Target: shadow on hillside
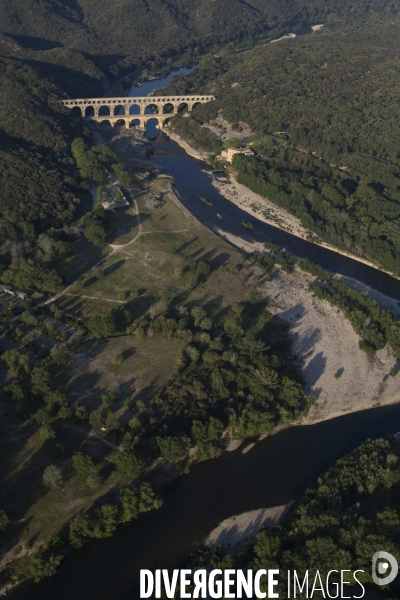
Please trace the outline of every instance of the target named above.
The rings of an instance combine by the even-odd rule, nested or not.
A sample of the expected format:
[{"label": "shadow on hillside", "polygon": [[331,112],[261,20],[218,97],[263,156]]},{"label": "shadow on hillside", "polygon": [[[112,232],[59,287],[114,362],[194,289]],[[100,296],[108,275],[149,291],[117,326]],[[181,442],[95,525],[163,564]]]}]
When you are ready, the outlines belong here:
[{"label": "shadow on hillside", "polygon": [[23,35],[9,34],[9,37],[28,50],[41,51],[46,51],[51,50],[57,48],[62,48],[63,46],[61,43],[53,40],[49,40],[42,38],[31,36]]}]

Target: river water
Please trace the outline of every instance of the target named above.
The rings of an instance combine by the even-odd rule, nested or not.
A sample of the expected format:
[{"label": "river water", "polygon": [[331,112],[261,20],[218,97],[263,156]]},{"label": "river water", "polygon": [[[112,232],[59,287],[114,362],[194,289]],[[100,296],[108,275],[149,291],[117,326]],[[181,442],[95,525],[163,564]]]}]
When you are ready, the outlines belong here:
[{"label": "river water", "polygon": [[[140,569],[172,568],[178,565],[199,546],[207,534],[224,519],[246,511],[280,505],[299,499],[306,487],[316,481],[317,477],[344,455],[369,438],[375,438],[400,430],[400,404],[351,414],[310,426],[297,426],[286,429],[257,443],[250,452],[243,454],[241,450],[223,454],[219,459],[202,463],[194,468],[189,475],[180,477],[164,495],[164,505],[159,511],[147,514],[131,524],[121,526],[112,539],[88,543],[82,550],[74,552],[66,558],[57,576],[38,585],[26,583],[11,591],[9,597],[15,600],[134,600],[139,599],[138,578]],[[211,184],[211,176],[204,164],[190,157],[164,134],[153,145],[168,151],[168,156],[157,156],[154,160],[176,177],[176,188],[185,206],[202,222],[212,228],[218,227],[237,235],[258,241],[272,241],[299,256],[304,256],[328,269],[353,277],[395,298],[400,298],[400,282],[363,264],[306,242],[259,221],[254,216],[254,231],[244,230],[241,219],[249,220],[249,216],[224,198]],[[199,197],[205,197],[214,203],[213,210],[204,206]],[[160,86],[160,82],[152,82],[153,89]]]},{"label": "river water", "polygon": [[195,467],[189,475],[179,478],[164,495],[164,505],[160,510],[146,515],[131,524],[120,527],[112,539],[89,543],[83,549],[68,556],[56,577],[37,585],[31,583],[23,584],[8,595],[15,600],[135,600],[139,598],[138,583],[139,569],[174,568],[199,546],[202,540],[219,522],[235,514],[263,507],[282,505],[299,498],[306,487],[316,481],[317,477],[344,455],[370,437],[375,438],[400,429],[400,405],[393,405],[352,414],[314,425],[292,427],[258,442],[252,450],[244,454],[239,450],[224,454],[218,459],[205,462]]},{"label": "river water", "polygon": [[167,75],[162,78],[155,80],[144,82],[141,87],[132,86],[130,92],[129,90],[128,96],[133,97],[142,97],[146,96],[152,92],[156,89],[163,87],[169,82],[172,77],[182,74],[187,75],[192,72],[193,69],[197,68],[196,66],[194,67],[182,67],[178,69],[172,71]]}]

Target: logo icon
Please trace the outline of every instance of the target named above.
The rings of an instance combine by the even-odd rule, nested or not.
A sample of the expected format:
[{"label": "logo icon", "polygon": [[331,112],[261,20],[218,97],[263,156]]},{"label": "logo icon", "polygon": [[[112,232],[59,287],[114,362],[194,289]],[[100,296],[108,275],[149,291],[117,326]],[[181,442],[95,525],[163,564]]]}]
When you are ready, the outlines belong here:
[{"label": "logo icon", "polygon": [[398,571],[398,564],[394,556],[387,552],[380,551],[374,554],[372,562],[372,577],[375,584],[382,586],[390,584],[397,577]]}]

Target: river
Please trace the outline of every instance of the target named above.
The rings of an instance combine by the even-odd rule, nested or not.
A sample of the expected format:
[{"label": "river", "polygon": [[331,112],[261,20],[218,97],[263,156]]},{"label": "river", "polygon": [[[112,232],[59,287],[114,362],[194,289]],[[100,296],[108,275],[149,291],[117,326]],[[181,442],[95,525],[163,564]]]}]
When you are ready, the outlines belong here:
[{"label": "river", "polygon": [[[138,577],[140,568],[171,568],[178,565],[199,546],[207,534],[224,519],[246,511],[280,505],[299,499],[306,487],[316,481],[317,477],[344,455],[370,437],[375,438],[400,430],[400,404],[351,414],[310,426],[297,426],[286,429],[257,443],[251,451],[245,454],[239,449],[233,452],[225,452],[219,459],[207,461],[196,466],[189,475],[180,477],[164,495],[164,504],[160,510],[141,517],[134,523],[121,526],[113,538],[89,543],[82,549],[68,555],[56,577],[36,585],[30,582],[21,585],[10,591],[9,597],[15,600],[135,600],[139,598]],[[163,133],[154,146],[161,144],[170,155],[153,158],[176,178],[176,188],[185,206],[202,222],[212,228],[218,227],[250,240],[274,242],[299,256],[304,256],[326,268],[355,278],[394,298],[400,298],[400,281],[356,261],[304,241],[254,218],[254,229],[251,233],[243,228],[242,219],[250,220],[248,215],[224,198],[211,184],[211,175],[205,171],[205,165],[190,156]],[[203,195],[214,203],[213,209],[205,207],[200,199]],[[160,82],[152,82],[153,88],[160,86]]]},{"label": "river", "polygon": [[310,426],[297,426],[284,430],[257,443],[253,449],[244,454],[239,450],[223,454],[219,459],[207,461],[196,466],[189,475],[180,477],[165,494],[163,507],[156,512],[150,513],[131,524],[120,527],[112,539],[88,543],[83,549],[68,556],[56,577],[37,585],[31,583],[23,584],[10,592],[9,597],[15,600],[137,600],[139,568],[171,568],[180,564],[218,523],[235,514],[263,507],[282,505],[299,498],[306,487],[316,481],[317,477],[344,455],[371,436],[375,438],[400,429],[400,405],[395,405],[355,413]]},{"label": "river", "polygon": [[[153,143],[155,149],[160,146],[168,152],[168,156],[155,156],[152,161],[165,168],[166,172],[174,176],[176,180],[175,187],[184,206],[200,221],[212,229],[232,234],[251,242],[273,242],[287,251],[302,258],[307,258],[326,269],[344,276],[351,277],[391,297],[400,299],[400,280],[358,261],[312,243],[258,220],[256,216],[252,217],[248,213],[225,198],[212,184],[212,173],[206,164],[188,155],[186,151],[162,132]],[[254,226],[253,231],[246,230],[242,222],[251,222]],[[203,197],[214,204],[212,208],[205,206],[201,199]],[[150,130],[149,135],[153,135],[154,131]]]}]

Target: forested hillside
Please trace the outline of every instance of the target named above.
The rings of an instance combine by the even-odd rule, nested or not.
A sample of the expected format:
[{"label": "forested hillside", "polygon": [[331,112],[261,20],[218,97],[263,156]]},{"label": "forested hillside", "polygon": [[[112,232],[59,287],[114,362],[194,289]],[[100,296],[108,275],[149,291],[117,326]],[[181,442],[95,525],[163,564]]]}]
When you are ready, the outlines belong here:
[{"label": "forested hillside", "polygon": [[70,222],[77,205],[76,185],[60,162],[72,131],[72,121],[64,114],[59,106],[59,100],[66,92],[77,93],[81,88],[88,93],[96,84],[99,90],[100,72],[78,52],[61,49],[33,53],[25,50],[7,36],[1,37],[3,55],[0,59],[0,76],[2,83],[0,91],[0,174],[1,188],[0,211],[4,217],[18,223],[27,221],[32,222],[40,228],[61,225]]},{"label": "forested hillside", "polygon": [[0,31],[11,35],[34,49],[49,49],[58,45],[82,50],[96,57],[106,65],[117,64],[126,65],[150,56],[167,56],[185,49],[223,43],[233,40],[256,37],[270,32],[273,38],[279,36],[287,26],[300,28],[306,23],[312,23],[324,19],[371,14],[375,12],[397,12],[397,3],[392,0],[329,0],[251,0],[245,3],[238,0],[178,0],[173,3],[165,3],[161,0],[122,0],[117,3],[102,3],[101,8],[96,0],[69,0],[61,3],[55,0],[22,1],[15,0],[11,3],[2,3],[0,10]]},{"label": "forested hillside", "polygon": [[[182,93],[195,89],[212,91],[218,99],[216,103],[198,107],[194,115],[197,125],[214,120],[220,108],[225,119],[233,124],[243,121],[254,131],[253,147],[265,160],[238,159],[235,164],[241,182],[300,217],[304,225],[326,240],[378,262],[393,271],[399,272],[397,257],[400,251],[399,130],[400,107],[399,103],[400,89],[398,75],[400,64],[398,49],[400,39],[399,18],[378,22],[370,22],[363,26],[323,32],[256,48],[250,51],[214,59],[211,69],[202,69],[191,76],[191,84],[182,80],[176,82],[173,89]],[[184,136],[189,124],[186,119],[175,125]],[[275,136],[276,132],[286,132],[286,136]],[[208,75],[209,70],[214,74],[210,82]]]}]

